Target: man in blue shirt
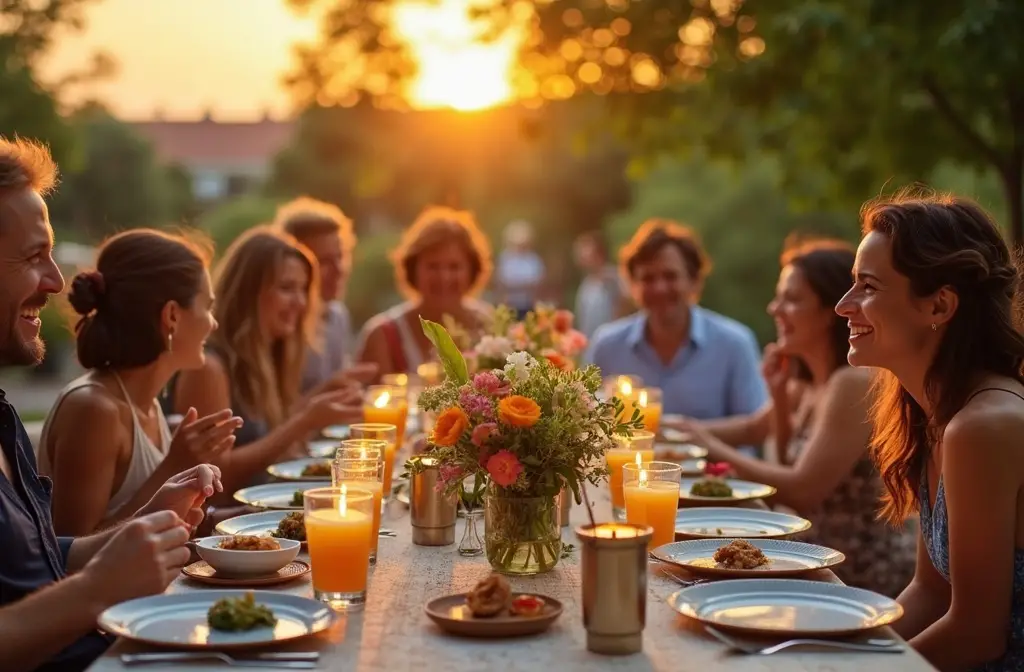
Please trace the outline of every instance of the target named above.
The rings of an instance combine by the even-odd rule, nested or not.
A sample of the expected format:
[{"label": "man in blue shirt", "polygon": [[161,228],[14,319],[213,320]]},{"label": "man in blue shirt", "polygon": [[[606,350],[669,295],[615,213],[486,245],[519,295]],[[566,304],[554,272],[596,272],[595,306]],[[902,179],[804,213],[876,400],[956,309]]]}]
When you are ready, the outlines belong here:
[{"label": "man in blue shirt", "polygon": [[[56,538],[50,514],[51,481],[37,473],[34,451],[18,415],[0,389],[0,668],[7,672],[29,671],[70,672],[85,669],[111,642],[95,629],[98,615],[108,607],[128,599],[163,592],[191,556],[185,543],[202,516],[201,506],[220,487],[219,470],[203,464],[170,479],[132,519],[119,527],[85,538]],[[56,169],[45,147],[24,141],[0,140],[0,366],[39,364],[43,356],[39,312],[51,295],[61,292],[65,283],[52,257],[53,237],[43,196],[55,183]]]},{"label": "man in blue shirt", "polygon": [[767,389],[760,371],[760,352],[753,332],[739,322],[697,306],[705,278],[710,270],[710,263],[693,231],[668,220],[652,219],[643,224],[620,254],[620,271],[628,281],[633,299],[643,309],[638,313],[605,325],[594,334],[586,359],[601,368],[604,376],[637,375],[645,385],[662,388],[663,412],[683,415],[703,420],[754,413],[768,401]]}]

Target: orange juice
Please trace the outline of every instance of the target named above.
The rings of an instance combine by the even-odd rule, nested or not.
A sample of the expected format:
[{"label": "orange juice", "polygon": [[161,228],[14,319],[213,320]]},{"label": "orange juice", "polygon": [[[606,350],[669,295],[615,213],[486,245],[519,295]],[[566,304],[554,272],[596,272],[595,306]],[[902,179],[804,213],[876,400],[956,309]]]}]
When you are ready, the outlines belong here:
[{"label": "orange juice", "polygon": [[648,545],[649,550],[673,542],[680,484],[676,481],[650,481],[643,484],[635,482],[623,486],[627,523],[652,526],[654,533]]},{"label": "orange juice", "polygon": [[377,552],[381,520],[383,485],[378,481],[342,479],[344,480],[334,485],[338,486],[344,484],[351,488],[358,488],[372,492],[373,496],[373,505],[371,531],[371,539],[370,552],[375,556]]},{"label": "orange juice", "polygon": [[[371,514],[349,509],[343,512],[336,509],[323,508],[305,512],[305,522],[314,590],[323,593],[358,593],[366,590],[373,519]],[[364,484],[360,482],[359,487],[364,488]]]},{"label": "orange juice", "polygon": [[623,496],[623,465],[635,463],[637,454],[640,454],[640,461],[645,463],[654,461],[654,450],[652,448],[638,451],[626,449],[612,449],[605,452],[606,464],[610,471],[609,484],[613,508],[624,508],[625,504]]}]

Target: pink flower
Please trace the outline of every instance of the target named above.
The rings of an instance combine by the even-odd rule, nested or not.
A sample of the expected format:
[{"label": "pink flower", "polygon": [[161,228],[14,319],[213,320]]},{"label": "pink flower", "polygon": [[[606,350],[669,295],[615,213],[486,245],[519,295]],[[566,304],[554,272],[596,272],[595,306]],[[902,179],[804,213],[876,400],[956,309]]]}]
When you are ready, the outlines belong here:
[{"label": "pink flower", "polygon": [[494,413],[493,406],[489,398],[485,396],[472,391],[465,387],[460,393],[459,400],[459,405],[465,413],[471,416],[481,416],[487,418],[493,417]]},{"label": "pink flower", "polygon": [[559,337],[558,343],[559,349],[565,356],[574,357],[580,353],[587,347],[588,341],[587,337],[581,332],[571,329]]},{"label": "pink flower", "polygon": [[553,320],[553,329],[559,333],[564,333],[569,331],[573,327],[574,316],[570,311],[564,310],[558,310],[554,313]]},{"label": "pink flower", "polygon": [[519,461],[514,454],[506,450],[500,450],[489,458],[486,464],[486,468],[491,478],[501,487],[508,487],[514,484],[523,470],[523,466]]},{"label": "pink flower", "polygon": [[475,374],[472,384],[475,390],[481,393],[493,395],[496,390],[502,386],[501,381],[493,371],[486,371]]},{"label": "pink flower", "polygon": [[464,474],[464,470],[462,467],[453,465],[442,465],[439,469],[439,479],[435,489],[439,491],[443,490],[449,483],[456,481],[462,478]]},{"label": "pink flower", "polygon": [[513,341],[514,347],[518,350],[524,350],[529,340],[528,339],[525,326],[522,322],[514,324],[509,331],[508,337]]},{"label": "pink flower", "polygon": [[471,436],[471,442],[478,447],[482,447],[490,437],[498,431],[498,425],[493,422],[487,422],[476,426],[472,431]]}]

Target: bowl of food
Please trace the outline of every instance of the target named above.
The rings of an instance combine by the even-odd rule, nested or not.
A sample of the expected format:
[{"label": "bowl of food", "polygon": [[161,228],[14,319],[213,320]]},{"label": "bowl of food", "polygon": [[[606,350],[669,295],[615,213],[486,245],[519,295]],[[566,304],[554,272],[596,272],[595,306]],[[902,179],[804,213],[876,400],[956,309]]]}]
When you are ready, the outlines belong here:
[{"label": "bowl of food", "polygon": [[197,554],[220,574],[228,576],[257,576],[273,574],[293,561],[298,555],[301,545],[300,541],[291,539],[239,534],[207,537],[196,541]]}]

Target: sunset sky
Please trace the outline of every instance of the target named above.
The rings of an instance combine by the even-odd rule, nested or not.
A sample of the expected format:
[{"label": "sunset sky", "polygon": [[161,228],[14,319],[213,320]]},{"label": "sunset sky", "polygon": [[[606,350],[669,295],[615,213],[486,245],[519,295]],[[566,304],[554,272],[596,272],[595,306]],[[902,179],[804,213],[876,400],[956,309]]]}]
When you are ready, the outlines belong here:
[{"label": "sunset sky", "polygon": [[[284,0],[100,0],[88,9],[86,30],[60,37],[42,67],[43,76],[55,79],[85,63],[96,49],[106,51],[119,63],[116,76],[74,94],[77,99],[87,94],[105,101],[118,114],[129,119],[150,118],[159,110],[166,118],[199,117],[208,108],[220,119],[258,118],[267,109],[275,116],[286,115],[290,109],[289,97],[281,85],[281,76],[290,68],[292,43],[314,39],[317,31],[315,17],[298,17],[286,8]],[[498,102],[508,95],[506,71],[516,46],[506,40],[486,47],[472,43],[471,30],[458,24],[466,0],[442,0],[440,8],[408,8],[400,14],[399,32],[420,40],[421,63],[426,72],[412,90],[428,105],[447,104],[459,108],[480,107]],[[452,49],[452,40],[470,43]]]}]

